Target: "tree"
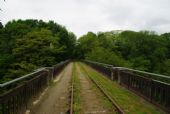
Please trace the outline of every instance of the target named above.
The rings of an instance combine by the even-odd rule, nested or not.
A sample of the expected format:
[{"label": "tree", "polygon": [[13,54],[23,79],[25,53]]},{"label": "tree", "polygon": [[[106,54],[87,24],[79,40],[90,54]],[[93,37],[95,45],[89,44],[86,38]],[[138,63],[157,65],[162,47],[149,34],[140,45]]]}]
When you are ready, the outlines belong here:
[{"label": "tree", "polygon": [[3,27],[3,25],[0,21],[0,29],[4,28]]},{"label": "tree", "polygon": [[86,55],[86,59],[87,59],[100,62],[114,65],[115,66],[120,66],[129,67],[130,63],[129,62],[124,60],[121,56],[116,55],[115,53],[107,49],[100,47],[94,47],[96,48],[92,49],[92,51]]},{"label": "tree", "polygon": [[68,32],[66,28],[52,21],[46,22],[39,20],[27,19],[29,20],[14,20],[7,23],[0,31],[0,65],[1,69],[0,70],[0,81],[3,82],[14,78],[19,77],[27,73],[31,72],[35,69],[41,67],[47,66],[51,66],[58,63],[59,62],[70,58],[73,57],[74,48],[76,43],[76,37],[73,33],[69,32]]},{"label": "tree", "polygon": [[[78,41],[80,42],[78,51],[82,51],[78,53],[83,55],[82,58],[90,59],[91,60],[105,63],[112,64],[116,66],[123,66],[146,71],[164,74],[168,74],[169,67],[170,51],[170,36],[168,33],[160,35],[157,35],[155,32],[151,31],[142,31],[138,32],[130,31],[113,31],[109,32],[101,32],[96,35],[91,33],[88,33],[80,38]],[[164,66],[166,67],[161,67]]]},{"label": "tree", "polygon": [[92,33],[93,32],[88,32],[87,35],[85,35],[79,38],[78,41],[80,44],[80,46],[79,47],[82,52],[83,56],[82,54],[82,57],[85,58],[85,55],[92,51],[92,49],[99,45],[99,42],[98,42],[96,34]]}]

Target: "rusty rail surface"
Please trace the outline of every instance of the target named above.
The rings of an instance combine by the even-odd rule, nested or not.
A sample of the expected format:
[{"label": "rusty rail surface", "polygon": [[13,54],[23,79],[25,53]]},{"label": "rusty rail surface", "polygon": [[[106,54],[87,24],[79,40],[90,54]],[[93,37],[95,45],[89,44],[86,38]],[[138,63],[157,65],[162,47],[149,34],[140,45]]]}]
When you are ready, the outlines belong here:
[{"label": "rusty rail surface", "polygon": [[161,75],[147,72],[137,70],[121,67],[113,67],[112,65],[104,64],[96,62],[85,60],[84,62],[95,69],[102,73],[103,73],[109,78],[112,80],[116,81],[121,85],[132,91],[138,95],[142,97],[150,102],[154,104],[165,111],[165,112],[170,113],[170,76]]},{"label": "rusty rail surface", "polygon": [[125,114],[125,113],[121,108],[115,101],[111,96],[110,97],[108,93],[107,95],[107,92],[96,82],[97,81],[93,79],[90,75],[84,68],[82,65],[83,70],[86,72],[86,73],[89,78],[97,87],[104,95],[112,104],[113,106],[113,110],[116,111],[116,114]]},{"label": "rusty rail surface", "polygon": [[43,91],[55,77],[64,67],[69,61],[67,60],[51,67],[45,67],[38,69],[34,72],[21,77],[5,83],[4,84],[0,84],[0,92],[1,90],[0,97],[0,114],[24,114],[26,110],[31,104],[31,100],[32,100]]},{"label": "rusty rail surface", "polygon": [[74,112],[74,82],[75,84],[74,79],[74,74],[73,73],[74,71],[72,69],[72,74],[71,79],[72,77],[71,81],[71,85],[70,98],[70,114],[73,114]]},{"label": "rusty rail surface", "polygon": [[71,90],[71,94],[70,107],[70,114],[73,114],[73,109],[74,111],[73,107],[74,103],[74,85],[72,83]]}]

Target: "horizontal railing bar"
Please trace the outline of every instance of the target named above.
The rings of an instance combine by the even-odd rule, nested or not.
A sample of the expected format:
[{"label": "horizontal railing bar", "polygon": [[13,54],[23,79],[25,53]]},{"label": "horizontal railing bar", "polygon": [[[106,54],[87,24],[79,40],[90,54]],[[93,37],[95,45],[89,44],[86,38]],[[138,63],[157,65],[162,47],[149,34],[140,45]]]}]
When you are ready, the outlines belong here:
[{"label": "horizontal railing bar", "polygon": [[[70,61],[66,61],[59,63],[56,65],[49,67],[42,67],[32,71],[32,73],[27,74],[23,76],[9,81],[2,84],[0,84],[0,114],[5,114],[9,113],[16,114],[21,113],[23,114],[31,105],[32,100],[37,97],[49,86],[50,86],[50,83],[53,83],[53,79],[59,74]],[[55,77],[53,76],[56,75]]]},{"label": "horizontal railing bar", "polygon": [[113,67],[113,65],[102,63],[97,62],[88,60],[85,60],[85,61],[98,64],[101,65],[103,65],[109,67]]},{"label": "horizontal railing bar", "polygon": [[138,95],[142,97],[150,102],[154,104],[161,109],[169,114],[170,110],[169,106],[170,106],[169,98],[170,84],[169,82],[170,76],[163,75],[159,74],[142,71],[129,68],[121,67],[110,67],[109,68],[110,64],[106,70],[106,65],[108,64],[97,63],[99,62],[87,61],[85,60],[84,62],[100,72],[103,72],[103,70],[109,73],[109,79],[110,79],[117,82],[121,85],[125,87],[133,92]]},{"label": "horizontal railing bar", "polygon": [[161,84],[164,84],[170,86],[170,83],[163,82],[158,80],[154,80],[154,79],[151,81],[157,82]]},{"label": "horizontal railing bar", "polygon": [[61,61],[61,62],[57,64],[52,66],[53,67],[55,67],[63,64],[68,62],[70,60],[65,60],[67,61]]},{"label": "horizontal railing bar", "polygon": [[133,71],[136,72],[145,74],[159,77],[164,78],[170,79],[170,76],[164,75],[153,73],[148,72],[144,71],[137,70],[129,68],[123,67],[113,67],[113,65],[106,64],[92,61],[88,60],[85,60],[85,61],[97,64],[106,66],[111,67],[114,69],[123,70]]},{"label": "horizontal railing bar", "polygon": [[63,61],[55,65],[52,66],[54,67],[45,67],[39,68],[35,70],[34,71],[34,72],[27,74],[18,78],[12,80],[4,83],[2,84],[0,84],[0,88],[2,88],[11,84],[25,79],[32,76],[32,75],[41,71],[47,71],[47,69],[52,69],[56,66],[61,65],[69,61],[70,60],[65,60],[67,61]]},{"label": "horizontal railing bar", "polygon": [[[133,72],[133,74],[130,72],[128,72],[132,74],[130,75],[134,75],[136,77],[140,77],[144,79],[150,80],[151,81],[156,82],[167,85],[170,85],[170,83],[168,83],[161,81],[157,80],[147,77],[142,76],[140,73],[140,75],[138,74],[134,74]],[[125,73],[129,73],[127,72],[123,70],[121,70]],[[118,69],[117,68],[117,70],[118,70]]]},{"label": "horizontal railing bar", "polygon": [[170,79],[170,76],[164,75],[153,73],[148,72],[144,71],[137,70],[123,67],[113,67],[113,69],[124,70],[132,71],[145,74],[150,75],[151,75],[164,78]]},{"label": "horizontal railing bar", "polygon": [[0,84],[0,86],[1,88],[7,86],[11,84],[22,80],[32,76],[32,75],[41,71],[45,70],[45,68],[44,68],[40,70],[37,69],[37,71],[31,73],[20,77],[10,81],[6,82],[2,84]]}]

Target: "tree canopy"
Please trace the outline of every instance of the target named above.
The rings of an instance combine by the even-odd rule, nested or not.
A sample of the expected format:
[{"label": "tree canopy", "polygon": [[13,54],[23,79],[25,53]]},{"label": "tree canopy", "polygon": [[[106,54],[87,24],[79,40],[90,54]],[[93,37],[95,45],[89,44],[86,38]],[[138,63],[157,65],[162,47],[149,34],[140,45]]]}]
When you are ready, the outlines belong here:
[{"label": "tree canopy", "polygon": [[36,69],[41,67],[50,66],[56,64],[61,61],[69,59],[85,59],[111,64],[115,66],[120,66],[152,72],[163,74],[170,75],[170,33],[166,33],[159,35],[154,32],[150,31],[142,31],[138,32],[132,31],[120,31],[100,32],[96,34],[91,31],[77,39],[74,33],[70,32],[63,26],[58,24],[53,21],[45,22],[41,20],[28,19],[26,20],[14,20],[9,22],[3,26],[1,22],[0,25],[0,83],[19,77]]},{"label": "tree canopy", "polygon": [[158,73],[163,74],[170,75],[170,63],[169,65],[170,57],[170,34],[168,33],[164,33],[166,34],[159,35],[154,32],[150,31],[142,31],[138,32],[130,31],[113,31],[109,32],[100,32],[96,34],[90,32],[83,36],[78,40],[80,44],[79,48],[81,52],[82,54],[83,52],[83,58],[95,61],[111,64],[115,66],[122,66],[131,68],[141,70]]},{"label": "tree canopy", "polygon": [[71,58],[73,54],[75,45],[76,43],[76,37],[73,33],[68,31],[65,27],[58,24],[52,21],[46,22],[45,22],[41,20],[35,20],[29,19],[31,20],[15,20],[8,22],[5,26],[0,28],[0,65],[1,68],[0,73],[0,80],[6,81],[20,76],[32,71],[33,70],[40,67],[50,66],[56,64],[61,61]]}]

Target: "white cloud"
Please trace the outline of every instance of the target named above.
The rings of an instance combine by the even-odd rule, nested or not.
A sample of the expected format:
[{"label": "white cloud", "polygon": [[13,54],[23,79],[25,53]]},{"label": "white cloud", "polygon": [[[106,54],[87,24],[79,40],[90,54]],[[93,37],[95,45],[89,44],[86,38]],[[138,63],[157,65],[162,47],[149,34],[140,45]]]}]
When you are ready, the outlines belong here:
[{"label": "white cloud", "polygon": [[170,32],[170,17],[168,14],[170,10],[169,6],[170,2],[169,0],[6,0],[5,3],[0,0],[0,6],[4,11],[0,13],[0,19],[4,23],[10,20],[15,19],[24,19],[31,18],[42,19],[47,21],[49,20],[53,20],[58,23],[66,26],[69,30],[73,32],[79,36],[84,34],[89,31],[95,31],[93,32],[102,31],[106,31],[120,29],[144,30],[154,30],[160,33],[166,32]]}]

